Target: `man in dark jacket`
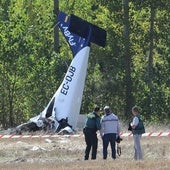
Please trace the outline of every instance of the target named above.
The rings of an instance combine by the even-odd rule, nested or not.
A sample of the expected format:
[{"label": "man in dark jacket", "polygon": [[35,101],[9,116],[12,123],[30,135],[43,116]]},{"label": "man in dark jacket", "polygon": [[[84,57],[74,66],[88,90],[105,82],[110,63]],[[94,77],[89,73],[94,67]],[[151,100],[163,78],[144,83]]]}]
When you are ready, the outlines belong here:
[{"label": "man in dark jacket", "polygon": [[99,111],[100,113],[100,107],[95,107],[93,112],[88,114],[86,119],[85,126],[83,130],[85,138],[86,146],[85,152],[85,156],[84,159],[87,160],[89,159],[89,154],[91,150],[92,147],[91,159],[93,160],[96,159],[98,143],[97,133],[96,133],[98,129],[99,131],[101,127],[100,120]]}]

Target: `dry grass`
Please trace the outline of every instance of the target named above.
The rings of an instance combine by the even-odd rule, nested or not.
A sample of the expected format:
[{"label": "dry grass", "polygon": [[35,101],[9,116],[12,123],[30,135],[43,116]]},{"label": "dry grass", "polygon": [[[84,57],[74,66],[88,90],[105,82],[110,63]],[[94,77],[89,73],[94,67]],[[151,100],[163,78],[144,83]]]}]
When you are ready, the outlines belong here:
[{"label": "dry grass", "polygon": [[62,136],[62,137],[50,139],[0,139],[0,170],[7,170],[11,169],[15,170],[40,170],[51,170],[55,169],[64,170],[103,170],[101,169],[110,170],[118,169],[121,170],[134,170],[138,169],[147,170],[169,170],[170,164],[170,141],[169,137],[142,137],[142,145],[144,157],[144,161],[133,161],[133,142],[132,137],[124,137],[121,143],[122,155],[115,160],[112,160],[110,154],[110,147],[109,150],[109,156],[107,160],[102,160],[102,146],[100,136],[99,139],[99,145],[97,159],[92,161],[93,160],[85,161],[83,160],[84,156],[84,152],[85,146],[84,137],[66,137]]}]

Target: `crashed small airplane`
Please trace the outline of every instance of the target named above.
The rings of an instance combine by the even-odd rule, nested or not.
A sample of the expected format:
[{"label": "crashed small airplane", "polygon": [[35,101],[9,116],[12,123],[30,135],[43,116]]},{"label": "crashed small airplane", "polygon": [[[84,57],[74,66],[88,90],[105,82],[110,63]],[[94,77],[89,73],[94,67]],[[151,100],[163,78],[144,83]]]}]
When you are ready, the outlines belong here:
[{"label": "crashed small airplane", "polygon": [[58,16],[58,22],[57,24],[63,34],[71,49],[73,54],[73,59],[68,69],[63,81],[54,95],[46,107],[38,116],[31,118],[28,123],[22,124],[16,127],[16,132],[20,134],[23,131],[29,131],[46,130],[50,129],[55,133],[62,133],[60,132],[69,133],[73,133],[75,128],[76,128],[78,116],[80,111],[81,104],[87,70],[89,54],[90,50],[90,44],[91,42],[103,47],[105,46],[106,42],[106,31],[74,15],[69,16],[62,12],[60,12]]}]

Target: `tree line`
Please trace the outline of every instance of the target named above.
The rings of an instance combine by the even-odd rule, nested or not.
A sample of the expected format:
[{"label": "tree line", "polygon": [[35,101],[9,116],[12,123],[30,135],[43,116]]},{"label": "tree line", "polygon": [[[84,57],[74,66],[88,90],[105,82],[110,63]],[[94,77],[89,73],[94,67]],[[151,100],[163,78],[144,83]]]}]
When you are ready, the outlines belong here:
[{"label": "tree line", "polygon": [[[103,106],[110,105],[113,111],[123,120],[128,121],[131,116],[131,107],[135,105],[139,106],[144,119],[148,121],[156,123],[161,122],[168,123],[170,119],[170,70],[170,5],[169,0],[162,0],[158,1],[150,0],[125,0],[121,1],[117,0],[112,1],[108,0],[87,0],[83,1],[79,0],[60,1],[58,0],[59,10],[69,14],[74,14],[106,30],[107,32],[107,44],[105,48],[99,47],[91,43],[91,48],[87,74],[80,114],[85,114],[91,111],[95,105]],[[0,92],[0,126],[3,128],[13,127],[30,119],[29,118],[37,115],[44,109],[62,81],[72,59],[72,54],[66,42],[60,32],[58,41],[59,45],[58,52],[54,51],[54,28],[56,25],[56,13],[54,13],[54,1],[28,0],[1,0],[0,3]]]}]

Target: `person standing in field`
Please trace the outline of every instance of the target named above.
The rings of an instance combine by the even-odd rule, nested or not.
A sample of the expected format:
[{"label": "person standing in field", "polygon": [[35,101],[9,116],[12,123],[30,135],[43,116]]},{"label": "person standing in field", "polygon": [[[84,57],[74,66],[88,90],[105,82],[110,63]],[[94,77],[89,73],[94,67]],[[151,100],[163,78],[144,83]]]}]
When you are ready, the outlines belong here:
[{"label": "person standing in field", "polygon": [[137,160],[142,160],[143,158],[141,146],[140,142],[142,134],[145,133],[145,129],[142,119],[141,121],[141,116],[140,116],[138,107],[137,106],[133,106],[135,107],[132,107],[132,113],[134,116],[132,123],[129,125],[131,125],[132,135],[133,133],[134,147],[134,159]]},{"label": "person standing in field", "polygon": [[115,146],[116,140],[119,136],[120,132],[120,125],[118,117],[113,113],[111,111],[109,106],[105,106],[104,108],[104,112],[105,114],[101,119],[101,128],[100,133],[102,138],[103,144],[103,159],[107,159],[107,155],[108,153],[107,151],[109,143],[110,143],[111,146],[112,156],[113,159],[116,159],[116,151]]},{"label": "person standing in field", "polygon": [[101,126],[100,121],[99,111],[100,113],[100,106],[99,108],[98,106],[94,108],[93,112],[89,113],[87,116],[84,129],[83,130],[83,131],[85,138],[86,145],[85,154],[84,160],[88,160],[89,159],[89,155],[92,148],[91,157],[91,159],[94,160],[96,159],[98,144],[97,131],[100,130]]}]

